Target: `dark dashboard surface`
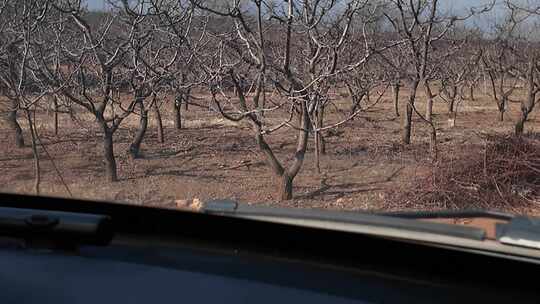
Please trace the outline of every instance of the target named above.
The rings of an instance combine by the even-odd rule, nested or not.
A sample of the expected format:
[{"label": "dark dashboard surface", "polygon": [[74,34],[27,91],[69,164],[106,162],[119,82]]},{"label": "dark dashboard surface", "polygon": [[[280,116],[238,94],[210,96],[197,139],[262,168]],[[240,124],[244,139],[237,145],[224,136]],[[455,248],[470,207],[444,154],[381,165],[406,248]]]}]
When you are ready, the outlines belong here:
[{"label": "dark dashboard surface", "polygon": [[1,303],[303,303],[438,303],[467,302],[472,300],[505,302],[513,299],[505,295],[470,289],[457,285],[414,280],[373,271],[352,271],[305,265],[289,261],[250,257],[239,254],[221,254],[175,248],[113,246],[107,249],[94,247],[83,248],[78,254],[36,250],[0,250],[0,269]]},{"label": "dark dashboard surface", "polygon": [[540,303],[536,276],[540,272],[537,264],[461,251],[358,234],[347,233],[176,211],[83,201],[4,195],[5,200],[0,199],[0,206],[108,215],[112,219],[115,236],[107,246],[82,245],[67,251],[35,249],[15,249],[0,240],[0,303],[270,303]]},{"label": "dark dashboard surface", "polygon": [[313,303],[352,303],[352,300],[336,296],[242,279],[177,269],[169,269],[161,267],[74,256],[64,256],[55,254],[10,252],[4,251],[0,253],[0,282],[2,303],[174,303],[273,303],[292,300]]}]

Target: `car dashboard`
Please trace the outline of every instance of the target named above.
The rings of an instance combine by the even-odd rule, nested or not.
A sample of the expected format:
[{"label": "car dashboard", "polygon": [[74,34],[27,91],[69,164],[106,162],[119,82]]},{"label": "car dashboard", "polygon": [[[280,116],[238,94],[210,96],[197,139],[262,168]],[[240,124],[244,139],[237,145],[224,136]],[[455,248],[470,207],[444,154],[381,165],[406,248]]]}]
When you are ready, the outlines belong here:
[{"label": "car dashboard", "polygon": [[76,247],[50,248],[38,243],[29,246],[15,239],[0,240],[0,303],[326,303],[453,303],[457,302],[538,303],[539,299],[535,282],[526,277],[538,273],[538,265],[514,260],[370,236],[215,216],[114,204],[73,202],[53,203],[54,199],[11,197],[1,205],[11,207],[36,208],[41,202],[41,207],[69,212],[92,212],[110,216],[114,224],[115,234],[107,244],[95,245],[82,244]]}]

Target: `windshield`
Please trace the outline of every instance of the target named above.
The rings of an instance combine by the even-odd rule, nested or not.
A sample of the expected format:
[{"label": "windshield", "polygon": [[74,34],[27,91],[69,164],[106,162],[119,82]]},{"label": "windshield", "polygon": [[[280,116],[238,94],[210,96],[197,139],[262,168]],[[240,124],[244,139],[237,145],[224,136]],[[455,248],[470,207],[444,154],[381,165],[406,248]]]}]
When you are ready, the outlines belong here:
[{"label": "windshield", "polygon": [[540,5],[525,1],[469,1],[267,0],[224,1],[196,0],[160,1],[99,1],[5,0],[0,2],[0,169],[0,192],[80,198],[167,208],[191,209],[202,201],[225,199],[260,206],[379,211],[420,211],[477,209],[536,215],[540,212],[540,127],[537,103],[540,89]]}]

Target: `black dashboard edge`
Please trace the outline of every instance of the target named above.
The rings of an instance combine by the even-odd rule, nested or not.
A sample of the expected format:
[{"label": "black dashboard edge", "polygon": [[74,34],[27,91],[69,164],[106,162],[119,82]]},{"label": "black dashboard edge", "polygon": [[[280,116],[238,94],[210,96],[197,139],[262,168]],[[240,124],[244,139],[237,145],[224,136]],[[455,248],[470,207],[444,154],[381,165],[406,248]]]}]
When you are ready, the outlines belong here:
[{"label": "black dashboard edge", "polygon": [[472,252],[460,252],[449,249],[364,235],[268,223],[221,216],[139,206],[49,197],[40,197],[12,194],[0,194],[0,207],[25,208],[106,215],[112,218],[113,229],[118,237],[139,235],[142,239],[167,239],[185,246],[192,244],[200,247],[205,250],[220,250],[232,253],[253,254],[267,257],[282,258],[347,269],[354,271],[360,269],[411,277],[419,279],[464,284],[495,291],[508,290],[526,294],[537,294],[537,283],[526,275],[539,273],[540,267],[534,264],[497,257],[479,255]]}]

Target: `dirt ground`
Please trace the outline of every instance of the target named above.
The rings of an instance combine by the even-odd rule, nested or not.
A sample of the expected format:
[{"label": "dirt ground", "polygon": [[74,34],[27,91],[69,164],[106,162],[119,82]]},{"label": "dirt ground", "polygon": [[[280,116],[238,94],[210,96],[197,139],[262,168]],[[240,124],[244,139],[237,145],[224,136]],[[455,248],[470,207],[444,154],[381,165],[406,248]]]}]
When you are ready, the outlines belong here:
[{"label": "dirt ground", "polygon": [[[51,124],[52,116],[44,112],[37,115],[38,131],[44,145],[40,150],[43,172],[42,195],[69,196],[53,166],[52,159],[75,197],[89,199],[108,200],[164,207],[175,207],[175,199],[208,199],[227,198],[246,203],[311,208],[324,208],[358,210],[386,210],[385,192],[406,185],[414,187],[414,181],[428,169],[428,128],[417,118],[413,125],[413,144],[404,147],[400,142],[400,118],[395,117],[389,93],[379,104],[332,132],[327,132],[327,154],[321,157],[322,175],[317,174],[314,163],[313,142],[311,141],[303,168],[294,182],[294,200],[283,202],[276,201],[277,193],[272,174],[259,153],[249,129],[224,120],[206,108],[190,106],[189,111],[183,111],[185,126],[182,130],[174,130],[171,109],[162,108],[166,142],[162,144],[158,142],[154,119],[151,115],[149,129],[142,147],[143,158],[133,160],[126,154],[135,130],[137,117],[129,118],[115,135],[115,151],[120,182],[109,183],[104,178],[100,132],[90,117],[81,115],[81,121],[74,123],[66,113],[61,115],[60,132],[57,136],[53,135]],[[481,96],[479,92],[476,101],[465,100],[460,106],[455,128],[449,125],[446,104],[437,99],[434,110],[438,131],[439,151],[450,154],[454,147],[478,143],[480,133],[512,133],[519,109],[519,103],[511,102],[504,121],[499,123],[496,106],[489,96]],[[31,147],[17,149],[7,127],[3,121],[0,130],[0,192],[32,193],[33,179],[33,163]],[[281,160],[290,160],[294,153],[295,133],[284,128],[267,138]],[[535,109],[526,125],[527,132],[540,132],[539,110]],[[424,112],[424,97],[420,92],[417,105],[420,112]],[[337,113],[328,113],[329,120],[337,120]],[[407,93],[402,91],[402,101]],[[344,108],[348,101],[341,101]]]}]

